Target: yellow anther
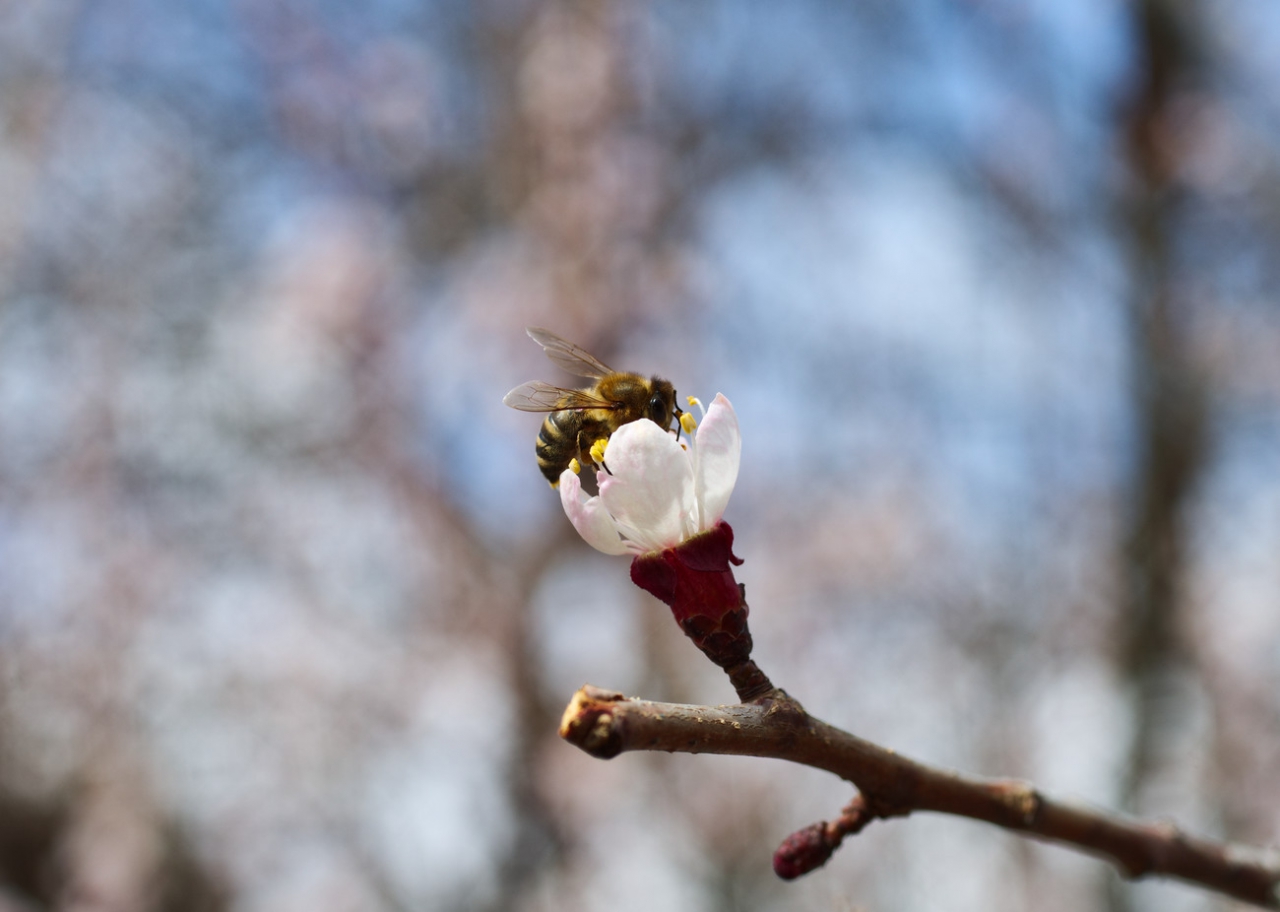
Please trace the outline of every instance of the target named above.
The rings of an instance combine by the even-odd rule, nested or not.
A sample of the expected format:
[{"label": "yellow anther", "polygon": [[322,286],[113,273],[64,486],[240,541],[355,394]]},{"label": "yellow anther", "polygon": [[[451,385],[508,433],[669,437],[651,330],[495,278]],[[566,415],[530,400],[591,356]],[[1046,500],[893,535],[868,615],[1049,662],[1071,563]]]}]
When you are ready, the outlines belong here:
[{"label": "yellow anther", "polygon": [[603,464],[608,441],[606,438],[599,438],[593,444],[590,450],[590,455],[593,461],[597,464]]},{"label": "yellow anther", "polygon": [[694,418],[691,413],[686,411],[681,414],[680,419],[680,424],[685,432],[692,435],[697,427],[697,422]]},{"label": "yellow anther", "polygon": [[575,474],[580,474],[581,466],[577,458],[572,458],[567,467]]},{"label": "yellow anther", "polygon": [[696,397],[692,396],[688,396],[687,401],[690,406],[697,406],[702,407],[701,401]]}]

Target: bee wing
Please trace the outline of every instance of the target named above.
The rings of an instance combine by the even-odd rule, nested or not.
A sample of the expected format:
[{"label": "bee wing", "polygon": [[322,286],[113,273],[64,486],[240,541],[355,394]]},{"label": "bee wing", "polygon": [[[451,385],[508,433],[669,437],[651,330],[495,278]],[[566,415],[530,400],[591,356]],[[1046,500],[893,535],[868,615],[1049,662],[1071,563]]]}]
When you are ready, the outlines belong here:
[{"label": "bee wing", "polygon": [[577,376],[592,378],[600,378],[615,372],[580,347],[543,328],[528,327],[527,334],[542,347],[547,355],[556,365]]},{"label": "bee wing", "polygon": [[601,398],[587,391],[561,388],[541,381],[530,381],[510,391],[502,400],[505,405],[522,411],[545,412],[569,409],[583,409],[596,408],[613,409],[617,404]]}]

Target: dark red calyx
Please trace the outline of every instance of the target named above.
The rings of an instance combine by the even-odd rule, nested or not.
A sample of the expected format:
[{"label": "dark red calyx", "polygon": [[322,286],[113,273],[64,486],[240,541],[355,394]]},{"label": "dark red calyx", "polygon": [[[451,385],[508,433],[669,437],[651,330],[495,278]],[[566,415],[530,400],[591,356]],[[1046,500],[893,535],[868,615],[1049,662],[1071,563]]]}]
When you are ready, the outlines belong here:
[{"label": "dark red calyx", "polygon": [[683,630],[713,662],[726,669],[739,665],[749,657],[753,645],[747,623],[748,608],[741,588],[734,578],[732,566],[743,562],[732,554],[733,532],[727,523],[721,522],[712,529],[691,538],[674,547],[635,557],[631,567],[632,581],[667,604]]}]

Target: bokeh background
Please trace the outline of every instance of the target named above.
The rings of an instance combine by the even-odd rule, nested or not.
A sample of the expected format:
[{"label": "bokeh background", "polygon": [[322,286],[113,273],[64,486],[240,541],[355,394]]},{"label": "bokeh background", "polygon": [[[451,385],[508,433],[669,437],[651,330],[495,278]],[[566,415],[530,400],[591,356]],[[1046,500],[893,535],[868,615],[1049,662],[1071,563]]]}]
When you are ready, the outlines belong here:
[{"label": "bokeh background", "polygon": [[522,330],[547,325],[617,366],[670,376],[682,394],[729,395],[744,427],[743,473],[726,517],[736,528],[760,665],[819,717],[931,763],[1034,780],[1043,789],[1259,845],[1280,843],[1280,4],[1265,0],[928,0],[919,3],[368,0],[0,1],[0,910],[21,910],[1201,910],[1233,907],[1189,887],[1122,883],[1103,863],[967,822],[928,816],[874,825],[801,882],[776,881],[769,856],[787,832],[838,813],[851,791],[830,776],[768,760],[660,755],[594,761],[556,738],[560,710],[583,681],[658,699],[718,704],[733,691],[613,559],[579,542],[533,464],[537,417],[502,408],[503,392],[533,377],[567,383]]}]

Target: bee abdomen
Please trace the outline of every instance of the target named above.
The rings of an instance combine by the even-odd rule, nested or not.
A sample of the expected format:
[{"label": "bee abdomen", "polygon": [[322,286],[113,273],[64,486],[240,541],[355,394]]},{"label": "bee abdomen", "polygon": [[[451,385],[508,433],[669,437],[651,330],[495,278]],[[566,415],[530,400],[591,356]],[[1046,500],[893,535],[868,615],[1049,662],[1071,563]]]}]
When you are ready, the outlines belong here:
[{"label": "bee abdomen", "polygon": [[581,413],[571,410],[564,410],[551,413],[544,421],[538,435],[535,451],[538,464],[540,469],[549,482],[555,485],[563,471],[577,454],[577,438],[581,423]]}]

